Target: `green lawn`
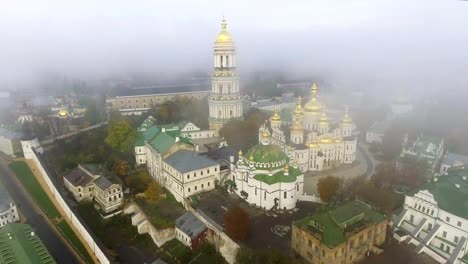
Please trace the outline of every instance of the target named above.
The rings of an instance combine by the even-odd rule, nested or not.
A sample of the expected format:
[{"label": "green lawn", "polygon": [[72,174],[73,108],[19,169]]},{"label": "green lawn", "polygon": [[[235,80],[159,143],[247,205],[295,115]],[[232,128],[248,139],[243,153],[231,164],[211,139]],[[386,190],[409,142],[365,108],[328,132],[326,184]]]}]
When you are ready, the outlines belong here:
[{"label": "green lawn", "polygon": [[[23,161],[15,161],[9,164],[10,168],[14,171],[17,177],[21,183],[41,209],[46,214],[49,219],[53,219],[55,218],[59,219],[62,217],[57,209],[32,173],[30,169],[27,164]],[[66,221],[62,220],[56,227],[84,259],[88,263],[94,263],[91,257],[88,253],[84,246],[73,231]]]},{"label": "green lawn", "polygon": [[29,193],[33,199],[50,219],[55,218],[60,218],[61,216],[59,212],[56,208],[43,189],[41,188],[39,183],[32,173],[30,169],[27,164],[23,161],[13,161],[9,166],[15,173],[17,177],[22,184]]},{"label": "green lawn", "polygon": [[75,249],[84,259],[87,263],[93,263],[93,259],[91,257],[88,253],[86,249],[74,232],[65,220],[63,220],[55,226],[57,227],[57,228],[69,242]]}]

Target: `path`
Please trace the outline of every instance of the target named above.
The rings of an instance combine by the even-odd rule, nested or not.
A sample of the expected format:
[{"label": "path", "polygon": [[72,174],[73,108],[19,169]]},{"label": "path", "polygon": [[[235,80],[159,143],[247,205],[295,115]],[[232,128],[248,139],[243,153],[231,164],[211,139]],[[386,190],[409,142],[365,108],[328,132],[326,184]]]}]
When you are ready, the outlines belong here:
[{"label": "path", "polygon": [[26,218],[26,223],[32,226],[34,230],[41,239],[50,253],[58,263],[80,263],[74,252],[70,248],[58,232],[51,227],[51,224],[34,202],[5,162],[4,160],[0,160],[0,179],[5,186],[9,191],[11,196],[17,205],[18,208]]}]

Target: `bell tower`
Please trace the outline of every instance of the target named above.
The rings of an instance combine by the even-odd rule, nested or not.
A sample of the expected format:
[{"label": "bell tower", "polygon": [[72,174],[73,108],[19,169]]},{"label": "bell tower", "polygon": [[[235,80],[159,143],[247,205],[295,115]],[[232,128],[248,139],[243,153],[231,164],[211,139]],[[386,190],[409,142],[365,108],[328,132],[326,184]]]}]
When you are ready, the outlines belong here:
[{"label": "bell tower", "polygon": [[212,89],[211,93],[208,99],[209,105],[209,128],[218,130],[231,119],[240,119],[243,115],[243,101],[239,91],[239,76],[236,71],[236,52],[234,42],[232,36],[227,30],[227,24],[225,18],[223,17],[220,34],[219,32],[214,43],[214,68],[211,79]]}]

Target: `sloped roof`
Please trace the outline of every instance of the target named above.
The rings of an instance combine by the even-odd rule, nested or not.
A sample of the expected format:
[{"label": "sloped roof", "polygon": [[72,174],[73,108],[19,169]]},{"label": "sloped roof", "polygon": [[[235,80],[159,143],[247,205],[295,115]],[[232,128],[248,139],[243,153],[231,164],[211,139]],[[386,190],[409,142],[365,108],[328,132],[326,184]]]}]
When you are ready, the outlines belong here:
[{"label": "sloped roof", "polygon": [[187,212],[183,214],[183,215],[176,219],[176,227],[184,233],[191,238],[194,238],[206,230],[206,228],[205,224],[198,219],[194,214],[190,212]]},{"label": "sloped roof", "polygon": [[44,245],[37,235],[33,233],[32,227],[26,224],[11,223],[6,225],[0,229],[0,263],[11,264],[47,264],[56,263]]},{"label": "sloped roof", "polygon": [[347,234],[359,227],[366,226],[372,223],[378,223],[385,220],[385,216],[382,214],[374,210],[371,206],[359,201],[348,201],[341,205],[333,208],[326,208],[321,212],[298,221],[293,224],[305,229],[315,236],[324,244],[330,248],[333,248],[347,241]]},{"label": "sloped roof", "polygon": [[468,179],[468,169],[462,168],[448,169],[448,175],[437,177],[437,181],[434,180],[428,183],[421,188],[411,193],[413,195],[421,190],[427,190],[432,194],[440,209],[444,210],[450,213],[468,220]]},{"label": "sloped roof", "polygon": [[78,167],[74,169],[69,173],[65,175],[64,174],[64,178],[74,186],[76,187],[79,186],[83,187],[87,186],[90,182],[92,182],[94,178],[89,175],[85,172],[79,167]]},{"label": "sloped roof", "polygon": [[176,169],[178,171],[182,173],[186,173],[191,171],[198,170],[217,165],[220,165],[213,160],[205,156],[199,155],[196,152],[187,150],[179,150],[167,157],[164,161],[165,162]]},{"label": "sloped roof", "polygon": [[270,176],[271,175],[263,174],[255,174],[254,179],[261,181],[269,185],[270,185],[281,182],[285,183],[294,182],[296,181],[297,177],[303,175],[303,174],[299,169],[290,167],[289,170],[288,175],[285,175],[283,170],[280,170],[276,173]]}]

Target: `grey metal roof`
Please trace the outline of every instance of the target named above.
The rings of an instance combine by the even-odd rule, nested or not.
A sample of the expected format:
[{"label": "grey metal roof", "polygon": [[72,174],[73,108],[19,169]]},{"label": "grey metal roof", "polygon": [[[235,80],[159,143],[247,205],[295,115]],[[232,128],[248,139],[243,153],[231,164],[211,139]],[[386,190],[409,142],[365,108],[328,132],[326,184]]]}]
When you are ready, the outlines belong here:
[{"label": "grey metal roof", "polygon": [[220,164],[207,157],[199,155],[195,152],[187,150],[179,150],[168,157],[164,161],[178,171],[184,173],[205,168]]},{"label": "grey metal roof", "polygon": [[111,186],[113,184],[107,177],[103,176],[100,177],[94,181],[95,185],[99,187],[100,189],[104,190]]},{"label": "grey metal roof", "polygon": [[85,172],[79,167],[78,167],[74,169],[69,173],[65,175],[64,174],[64,178],[74,186],[79,186],[84,187],[88,185],[88,183],[92,182],[93,181],[93,177],[92,177]]},{"label": "grey metal roof", "polygon": [[448,152],[445,157],[443,163],[443,164],[447,164],[452,165],[455,161],[460,162],[468,165],[468,155],[462,155]]},{"label": "grey metal roof", "polygon": [[206,230],[206,228],[205,224],[198,219],[194,214],[190,212],[187,212],[183,214],[183,215],[176,219],[176,227],[184,233],[191,238],[195,238],[196,237],[204,231]]},{"label": "grey metal roof", "polygon": [[0,213],[2,213],[10,208],[10,203],[13,203],[13,201],[10,195],[4,186],[0,183]]}]

